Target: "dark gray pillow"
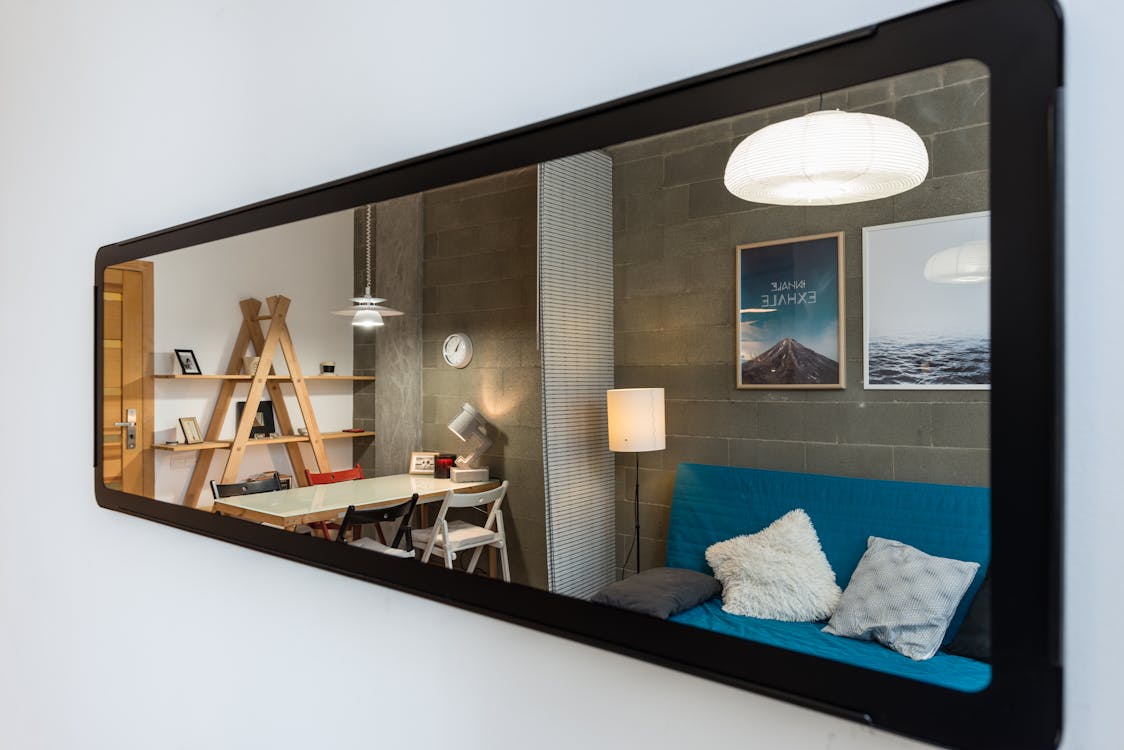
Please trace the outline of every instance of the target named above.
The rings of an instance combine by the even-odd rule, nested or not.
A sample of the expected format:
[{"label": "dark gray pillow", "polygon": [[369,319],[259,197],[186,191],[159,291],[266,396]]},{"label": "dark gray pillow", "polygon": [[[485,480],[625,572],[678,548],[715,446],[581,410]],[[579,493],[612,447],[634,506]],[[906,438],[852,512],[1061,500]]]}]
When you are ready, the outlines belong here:
[{"label": "dark gray pillow", "polygon": [[721,586],[714,577],[697,571],[677,568],[654,568],[606,586],[590,599],[595,603],[604,604],[663,619],[697,605],[720,594]]},{"label": "dark gray pillow", "polygon": [[986,662],[991,662],[990,609],[990,572],[988,572],[981,587],[975,596],[960,629],[954,639],[942,649],[948,653]]}]

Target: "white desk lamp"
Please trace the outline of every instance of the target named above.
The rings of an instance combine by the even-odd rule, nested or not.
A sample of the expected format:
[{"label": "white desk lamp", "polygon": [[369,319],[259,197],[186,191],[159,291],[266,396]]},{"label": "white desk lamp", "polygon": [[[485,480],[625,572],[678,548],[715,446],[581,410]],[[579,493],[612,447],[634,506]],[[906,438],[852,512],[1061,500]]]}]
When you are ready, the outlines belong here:
[{"label": "white desk lamp", "polygon": [[489,479],[489,467],[477,467],[477,463],[492,444],[487,432],[487,421],[469,403],[464,403],[460,411],[448,424],[448,429],[469,447],[472,448],[470,453],[460,456],[456,460],[457,468],[452,469],[450,476],[455,481],[480,481]]},{"label": "white desk lamp", "polygon": [[[640,572],[639,478],[638,453],[666,449],[665,427],[664,388],[632,388],[628,389],[615,389],[607,391],[609,450],[616,452],[633,452],[636,457],[636,482],[634,498],[634,507],[636,563],[636,573]],[[622,567],[628,562],[626,557]]]}]

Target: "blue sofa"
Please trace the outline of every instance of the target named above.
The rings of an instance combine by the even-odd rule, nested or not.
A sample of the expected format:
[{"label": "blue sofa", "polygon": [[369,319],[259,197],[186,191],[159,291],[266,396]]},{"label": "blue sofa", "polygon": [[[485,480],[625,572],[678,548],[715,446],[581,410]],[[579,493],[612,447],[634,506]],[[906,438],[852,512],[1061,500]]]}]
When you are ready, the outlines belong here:
[{"label": "blue sofa", "polygon": [[[980,563],[980,570],[961,603],[944,641],[948,643],[955,635],[984,576],[990,555],[990,491],[984,488],[874,480],[681,463],[676,478],[668,537],[666,566],[712,573],[703,556],[708,545],[742,534],[757,532],[791,509],[802,508],[809,514],[840,587],[845,589],[871,535],[903,541],[929,554]],[[669,618],[681,623],[858,666],[968,692],[984,689],[991,682],[990,664],[941,652],[929,660],[916,662],[877,643],[821,633],[822,623],[791,623],[733,615],[723,612],[720,596]]]}]

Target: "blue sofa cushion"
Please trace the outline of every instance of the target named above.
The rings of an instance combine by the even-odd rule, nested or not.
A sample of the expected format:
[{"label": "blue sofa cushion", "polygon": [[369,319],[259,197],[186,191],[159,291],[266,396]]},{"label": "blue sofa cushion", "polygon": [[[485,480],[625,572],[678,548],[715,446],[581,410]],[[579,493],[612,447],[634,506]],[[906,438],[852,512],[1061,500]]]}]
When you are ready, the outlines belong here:
[{"label": "blue sofa cushion", "polygon": [[670,621],[701,628],[831,660],[850,664],[961,691],[974,692],[986,688],[991,680],[991,665],[964,657],[938,652],[931,660],[913,661],[875,642],[837,637],[820,631],[822,624],[785,622],[732,615],[721,610],[721,599],[716,598],[669,618]]}]

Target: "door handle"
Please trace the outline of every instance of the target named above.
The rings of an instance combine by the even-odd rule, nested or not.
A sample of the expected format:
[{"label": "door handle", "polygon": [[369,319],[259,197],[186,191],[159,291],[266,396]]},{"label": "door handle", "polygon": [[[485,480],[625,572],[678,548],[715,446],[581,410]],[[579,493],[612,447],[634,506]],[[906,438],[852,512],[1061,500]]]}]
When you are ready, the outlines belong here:
[{"label": "door handle", "polygon": [[126,433],[126,448],[130,450],[136,448],[136,409],[128,409],[126,413],[127,421],[114,422],[114,426],[127,428]]}]

